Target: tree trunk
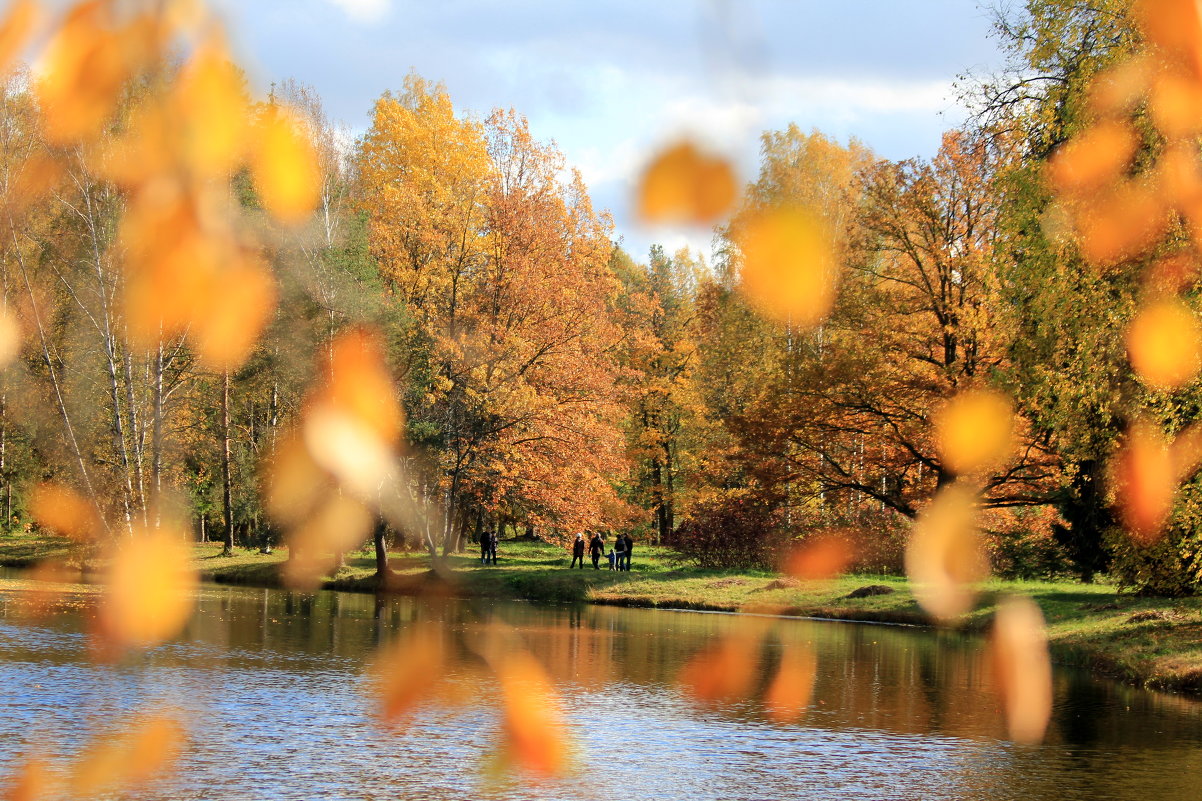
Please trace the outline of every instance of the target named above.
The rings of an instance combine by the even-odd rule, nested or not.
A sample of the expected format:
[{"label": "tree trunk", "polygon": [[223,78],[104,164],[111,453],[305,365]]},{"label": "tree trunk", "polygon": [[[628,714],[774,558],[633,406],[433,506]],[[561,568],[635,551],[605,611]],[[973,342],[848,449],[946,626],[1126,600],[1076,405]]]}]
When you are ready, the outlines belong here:
[{"label": "tree trunk", "polygon": [[382,518],[377,518],[373,532],[373,537],[375,552],[376,577],[378,581],[377,586],[383,587],[392,573],[388,563],[386,545],[387,526]]},{"label": "tree trunk", "polygon": [[232,555],[234,544],[234,526],[232,502],[232,484],[229,397],[230,382],[228,370],[222,373],[222,395],[221,408],[222,430],[222,465],[224,526],[223,555]]}]

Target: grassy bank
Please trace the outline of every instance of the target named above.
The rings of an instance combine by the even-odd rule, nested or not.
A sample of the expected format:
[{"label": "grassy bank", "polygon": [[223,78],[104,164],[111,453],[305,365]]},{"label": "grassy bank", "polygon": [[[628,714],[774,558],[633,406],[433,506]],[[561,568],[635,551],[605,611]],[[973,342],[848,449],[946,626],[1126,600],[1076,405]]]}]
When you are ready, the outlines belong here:
[{"label": "grassy bank", "polygon": [[[780,614],[850,620],[928,624],[902,577],[852,575],[830,581],[801,583],[761,571],[706,571],[683,565],[670,550],[640,544],[635,551],[634,570],[628,573],[594,569],[569,570],[566,551],[539,543],[505,541],[499,547],[500,565],[484,567],[471,553],[450,557],[445,579],[433,580],[425,554],[392,553],[389,563],[397,575],[390,588],[399,592],[439,591],[462,596],[516,598],[545,602],[582,602],[634,606]],[[1054,657],[1061,663],[1078,665],[1145,686],[1202,693],[1202,598],[1160,599],[1119,594],[1113,586],[1055,582],[990,582],[984,586],[979,607],[964,619],[966,629],[983,631],[992,615],[994,600],[1006,592],[1030,595],[1044,611]],[[218,582],[265,586],[278,586],[277,569],[287,555],[282,549],[267,555],[239,548],[232,557],[221,557],[219,544],[196,545],[197,566],[205,578]],[[10,535],[0,537],[0,564],[23,567],[45,557],[70,555],[69,542]],[[375,592],[374,559],[369,552],[348,554],[345,566],[323,584],[328,589]],[[861,598],[848,597],[854,590],[870,585],[885,587],[892,592]]]}]

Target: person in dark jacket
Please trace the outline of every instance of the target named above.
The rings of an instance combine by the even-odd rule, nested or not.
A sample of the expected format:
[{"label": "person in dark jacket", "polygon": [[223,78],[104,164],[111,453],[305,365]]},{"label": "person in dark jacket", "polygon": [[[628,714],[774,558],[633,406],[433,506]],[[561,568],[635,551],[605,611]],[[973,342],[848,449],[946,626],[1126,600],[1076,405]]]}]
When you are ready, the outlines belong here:
[{"label": "person in dark jacket", "polygon": [[483,534],[482,545],[482,557],[485,565],[489,564],[491,559],[491,564],[497,565],[497,550],[498,538],[495,531],[490,531]]},{"label": "person in dark jacket", "polygon": [[482,531],[480,535],[481,560],[482,564],[488,564],[490,549],[490,543],[493,537],[493,533],[490,529],[489,531]]},{"label": "person in dark jacket", "polygon": [[631,561],[633,546],[633,538],[628,534],[621,538],[624,540],[625,548],[625,570],[629,571],[631,566]]},{"label": "person in dark jacket", "polygon": [[615,558],[614,564],[616,569],[620,571],[624,569],[625,559],[625,541],[623,535],[619,534],[615,538],[615,542],[612,551]]},{"label": "person in dark jacket", "polygon": [[593,532],[592,536],[589,542],[589,550],[594,568],[599,570],[599,560],[604,551],[604,541],[599,532]]},{"label": "person in dark jacket", "polygon": [[570,569],[574,568],[578,561],[581,570],[584,566],[585,543],[582,533],[578,533],[573,544],[573,557]]}]

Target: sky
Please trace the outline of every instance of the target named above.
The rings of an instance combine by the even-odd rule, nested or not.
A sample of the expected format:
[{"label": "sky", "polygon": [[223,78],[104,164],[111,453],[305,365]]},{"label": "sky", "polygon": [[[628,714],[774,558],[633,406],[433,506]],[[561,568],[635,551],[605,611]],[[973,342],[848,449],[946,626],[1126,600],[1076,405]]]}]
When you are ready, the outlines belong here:
[{"label": "sky", "polygon": [[277,79],[293,78],[318,90],[329,116],[358,136],[368,127],[372,104],[386,89],[398,90],[410,70],[444,84],[460,110],[482,118],[494,108],[513,108],[527,117],[536,138],[554,141],[587,181],[596,208],[611,211],[622,245],[641,261],[653,241],[671,250],[686,244],[709,256],[711,236],[707,230],[647,228],[632,218],[632,191],[641,169],[658,148],[687,135],[732,158],[745,180],[755,179],[759,133],[796,123],[804,130],[815,128],[842,141],[854,136],[884,158],[933,157],[943,132],[966,117],[955,85],[962,74],[983,74],[1000,67],[1003,59],[990,35],[990,13],[974,0],[598,0],[493,0],[214,0],[232,30],[237,55],[261,92]]}]

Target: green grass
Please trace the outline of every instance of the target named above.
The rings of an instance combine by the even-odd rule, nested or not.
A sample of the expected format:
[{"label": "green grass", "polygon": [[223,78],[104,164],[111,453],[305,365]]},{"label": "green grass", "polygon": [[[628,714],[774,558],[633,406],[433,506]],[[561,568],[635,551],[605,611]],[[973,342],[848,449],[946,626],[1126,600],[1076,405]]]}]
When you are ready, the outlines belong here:
[{"label": "green grass", "polygon": [[[513,598],[556,603],[584,602],[633,606],[765,613],[866,621],[929,624],[902,577],[857,574],[823,582],[796,582],[767,571],[706,571],[684,564],[672,550],[639,543],[631,572],[611,572],[604,561],[601,569],[568,570],[570,556],[567,550],[537,542],[502,541],[497,566],[482,566],[474,551],[450,557],[435,577],[425,553],[390,553],[390,565],[397,576],[388,589],[404,593],[440,592],[459,596]],[[1202,598],[1162,599],[1121,594],[1112,585],[1065,582],[1020,582],[993,580],[982,585],[978,605],[960,624],[969,631],[985,631],[992,617],[995,600],[1010,592],[1031,596],[1044,612],[1054,657],[1060,662],[1080,665],[1139,684],[1166,689],[1202,692]],[[239,547],[230,557],[221,557],[219,544],[196,544],[197,567],[205,578],[218,582],[268,586],[279,585],[278,567],[288,556],[284,548],[267,555]],[[0,565],[26,566],[42,558],[79,556],[68,541],[21,534],[0,536]],[[346,554],[345,565],[322,585],[329,589],[375,592],[374,557],[370,550]],[[846,597],[853,590],[873,583],[892,588],[891,594],[855,599]]]}]

